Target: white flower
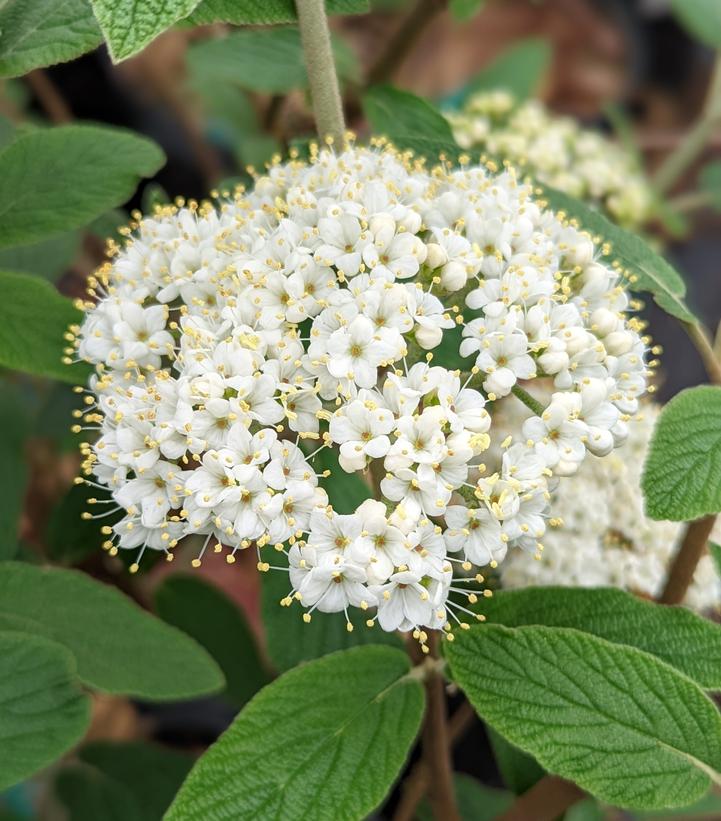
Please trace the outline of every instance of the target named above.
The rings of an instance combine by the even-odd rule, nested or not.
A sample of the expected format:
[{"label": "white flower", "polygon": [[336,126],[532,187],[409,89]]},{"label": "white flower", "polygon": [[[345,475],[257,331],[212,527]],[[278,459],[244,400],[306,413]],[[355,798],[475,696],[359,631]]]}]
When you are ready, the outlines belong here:
[{"label": "white flower", "polygon": [[348,472],[365,468],[368,458],[381,458],[387,454],[390,446],[388,435],[394,427],[394,421],[392,413],[380,404],[381,399],[364,390],[357,399],[347,405],[331,419],[329,431],[334,442],[340,443],[340,465]]},{"label": "white flower", "polygon": [[392,352],[387,344],[383,342],[376,333],[370,320],[362,316],[358,316],[347,326],[332,333],[327,342],[328,358],[327,366],[330,374],[338,378],[345,378],[352,381],[360,387],[371,388],[376,384],[378,367],[388,359]]}]

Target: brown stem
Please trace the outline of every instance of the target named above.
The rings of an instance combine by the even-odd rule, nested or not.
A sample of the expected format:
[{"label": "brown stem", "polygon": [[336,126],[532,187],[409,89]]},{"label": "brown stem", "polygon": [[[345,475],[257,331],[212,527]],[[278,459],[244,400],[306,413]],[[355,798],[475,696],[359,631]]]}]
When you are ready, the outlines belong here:
[{"label": "brown stem", "polygon": [[50,121],[55,124],[61,124],[74,121],[72,111],[52,81],[43,69],[35,69],[27,74],[25,79],[37,100]]},{"label": "brown stem", "polygon": [[686,330],[690,338],[697,350],[701,358],[711,383],[717,385],[721,385],[721,363],[718,358],[710,339],[708,332],[704,327],[696,323],[683,323]]},{"label": "brown stem", "polygon": [[476,713],[469,701],[465,701],[453,714],[449,721],[449,736],[451,745],[455,744],[465,733],[469,726],[476,718]]},{"label": "brown stem", "polygon": [[585,797],[584,791],[571,782],[554,775],[547,775],[539,781],[530,789],[516,800],[509,810],[497,817],[497,821],[551,821],[563,815],[566,810],[574,804]]},{"label": "brown stem", "polygon": [[446,7],[446,0],[417,0],[416,5],[408,14],[379,57],[369,70],[366,82],[368,86],[384,82],[390,80],[408,55],[412,51],[420,37],[438,13]]},{"label": "brown stem", "polygon": [[692,582],[697,565],[705,550],[716,519],[716,516],[708,516],[691,522],[687,525],[685,534],[681,545],[674,558],[669,571],[665,587],[658,600],[662,604],[679,604],[683,602],[689,587]]}]

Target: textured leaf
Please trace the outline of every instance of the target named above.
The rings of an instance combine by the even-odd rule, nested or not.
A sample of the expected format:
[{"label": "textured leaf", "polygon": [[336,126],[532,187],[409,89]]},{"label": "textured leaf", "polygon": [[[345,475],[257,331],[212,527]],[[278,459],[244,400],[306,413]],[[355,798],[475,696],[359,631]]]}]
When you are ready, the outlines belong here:
[{"label": "textured leaf", "polygon": [[334,651],[364,645],[376,645],[383,644],[398,648],[402,647],[402,642],[396,634],[383,631],[377,625],[369,629],[361,618],[355,619],[354,630],[348,633],[344,615],[340,613],[315,615],[310,623],[305,623],[302,618],[303,611],[295,601],[290,607],[281,606],[280,601],[289,594],[290,587],[287,574],[279,571],[270,571],[262,575],[262,611],[268,655],[276,668],[282,671],[292,668],[301,662],[318,658]]},{"label": "textured leaf", "polygon": [[0,532],[4,535],[0,545],[0,560],[13,558],[17,554],[19,525],[27,480],[27,462],[25,452],[25,442],[30,426],[23,396],[17,387],[2,380],[0,388],[0,466]]},{"label": "textured leaf", "polygon": [[101,43],[102,37],[88,0],[6,0],[0,7],[0,76],[7,77],[21,76],[36,68],[71,60],[93,49]]},{"label": "textured leaf", "polygon": [[533,757],[512,744],[491,726],[486,726],[486,730],[496,764],[502,777],[504,783],[514,794],[519,795],[523,794],[539,781],[546,773]]},{"label": "textured leaf", "polygon": [[614,588],[585,589],[562,587],[533,587],[524,589],[496,592],[492,599],[484,600],[482,609],[490,623],[508,626],[541,625],[553,627],[572,627],[612,642],[632,646],[656,656],[687,675],[705,689],[721,690],[721,627],[685,608],[658,605]]},{"label": "textured leaf", "polygon": [[[514,796],[509,792],[489,787],[467,775],[455,772],[453,779],[456,801],[461,821],[492,821],[508,809],[514,801]],[[418,807],[417,818],[421,821],[435,821],[429,802],[425,801]]]},{"label": "textured leaf", "polygon": [[424,708],[424,691],[418,679],[409,674],[409,660],[403,652],[391,648],[365,647],[337,653],[287,672],[253,698],[223,735],[196,764],[165,817],[167,821],[216,821],[246,818],[255,821],[286,818],[307,821],[334,821],[363,818],[382,801],[403,765],[418,730]]},{"label": "textured leaf", "polygon": [[642,482],[647,514],[652,518],[685,521],[721,511],[721,387],[701,386],[683,391],[675,397],[664,407],[656,425],[645,464]]},{"label": "textured leaf", "polygon": [[[238,25],[274,24],[295,22],[297,18],[294,0],[236,0],[203,0],[189,17],[188,22],[194,25],[210,24],[216,22],[226,22]],[[368,0],[326,0],[326,7],[328,14],[362,14],[369,10]]]},{"label": "textured leaf", "polygon": [[685,322],[695,323],[696,319],[684,302],[685,284],[680,274],[663,258],[653,250],[639,237],[616,226],[599,213],[566,194],[535,182],[535,186],[554,211],[564,211],[568,217],[576,220],[581,227],[610,245],[609,262],[618,261],[631,275],[629,286],[632,290],[651,293],[656,303],[668,313]]},{"label": "textured leaf", "polygon": [[5,270],[33,274],[54,282],[70,267],[78,252],[80,237],[78,231],[70,231],[33,245],[7,248],[0,250],[0,270]]},{"label": "textured leaf", "polygon": [[71,653],[63,647],[47,639],[22,633],[0,632],[0,791],[20,781],[49,764],[75,744],[83,735],[90,719],[90,705],[88,697],[82,693],[75,672],[75,664]]},{"label": "textured leaf", "polygon": [[648,809],[682,806],[700,797],[709,789],[710,779],[721,781],[721,719],[714,705],[692,681],[649,654],[565,628],[525,627],[513,629],[489,624],[461,633],[446,651],[453,676],[466,693],[479,715],[515,744],[531,753],[547,771],[569,778],[601,800],[623,808]]},{"label": "textured leaf", "polygon": [[52,285],[31,275],[0,272],[0,365],[5,367],[76,384],[85,381],[90,369],[84,364],[69,366],[62,362],[64,349],[68,344],[63,338],[70,324],[78,322],[82,315],[66,297],[61,296]]},{"label": "textured leaf", "polygon": [[450,125],[440,112],[428,101],[411,93],[386,85],[371,87],[363,97],[363,108],[374,134],[387,136],[397,145],[402,148],[410,147],[403,143],[403,136],[422,137],[454,146],[455,142]]},{"label": "textured leaf", "polygon": [[485,91],[505,90],[513,94],[516,99],[523,100],[533,95],[542,81],[551,64],[552,50],[548,42],[540,38],[528,38],[513,45],[499,55],[495,60],[472,79],[462,92],[463,99],[474,93]]},{"label": "textured leaf", "polygon": [[[307,87],[307,78],[299,32],[297,28],[281,27],[265,29],[236,31],[225,37],[207,40],[191,47],[188,52],[188,65],[190,73],[196,77],[232,83],[238,87],[254,91],[280,94]],[[348,49],[334,41],[334,49],[337,68],[341,79],[354,78],[358,71],[356,63]]]},{"label": "textured leaf", "polygon": [[109,209],[121,204],[132,195],[140,177],[153,175],[164,164],[164,154],[154,143],[131,132],[105,127],[71,125],[37,130],[21,135],[0,153],[0,247],[33,243],[84,225]]},{"label": "textured leaf", "polygon": [[242,612],[217,588],[196,577],[175,575],[166,579],[156,592],[155,597],[157,611],[161,618],[196,639],[214,658],[224,673],[226,684],[226,694],[237,706],[242,706],[270,680],[259,654],[253,634]]},{"label": "textured leaf", "polygon": [[670,0],[671,9],[682,24],[694,37],[712,48],[717,49],[721,48],[721,4],[716,0]]},{"label": "textured leaf", "polygon": [[147,613],[116,589],[93,580],[80,572],[56,568],[48,569],[14,562],[0,564],[0,630],[20,630],[53,639],[68,648],[76,656],[78,676],[87,685],[107,692],[128,694],[155,700],[182,699],[216,691],[222,687],[223,679],[217,665],[197,643],[179,631]]},{"label": "textured leaf", "polygon": [[159,35],[178,21],[188,16],[198,4],[200,0],[174,0],[170,3],[165,0],[90,0],[95,15],[107,44],[113,62],[119,62],[138,53]]},{"label": "textured leaf", "polygon": [[682,809],[633,814],[634,819],[644,819],[648,821],[660,821],[660,819],[670,819],[674,818],[678,821],[690,821],[690,819],[705,819],[705,821],[718,821],[721,816],[721,795],[711,792],[697,802]]}]

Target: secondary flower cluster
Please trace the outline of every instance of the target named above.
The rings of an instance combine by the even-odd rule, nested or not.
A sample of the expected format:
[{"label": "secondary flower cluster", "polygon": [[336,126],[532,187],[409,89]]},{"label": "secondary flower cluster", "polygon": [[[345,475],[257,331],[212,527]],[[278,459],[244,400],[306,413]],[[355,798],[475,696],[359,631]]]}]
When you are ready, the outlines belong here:
[{"label": "secondary flower cluster", "polygon": [[507,91],[477,93],[467,101],[462,111],[447,114],[458,144],[466,149],[475,148],[507,160],[522,167],[542,182],[589,203],[606,212],[611,220],[631,229],[639,229],[649,217],[652,205],[651,188],[634,158],[625,150],[598,132],[581,128],[574,119],[553,114],[538,100],[518,101]]},{"label": "secondary flower cluster", "polygon": [[[373,148],[315,149],[309,161],[276,162],[250,191],[209,204],[168,207],[135,222],[125,244],[93,279],[85,322],[76,332],[78,356],[97,365],[87,393],[85,422],[100,435],[83,446],[85,480],[110,491],[107,515],[121,509],[122,519],[107,530],[107,549],[130,548],[170,551],[187,535],[203,537],[197,565],[210,544],[231,563],[238,550],[255,546],[261,571],[269,569],[267,550],[286,553],[290,583],[285,603],[333,613],[359,607],[386,630],[446,629],[477,600],[478,568],[501,561],[511,547],[537,553],[546,528],[549,481],[577,470],[588,451],[605,456],[627,436],[626,422],[636,411],[647,373],[639,321],[627,316],[628,297],[617,271],[603,263],[591,237],[544,208],[510,170],[492,176],[485,167],[432,168],[379,142]],[[548,408],[508,437],[497,473],[487,471],[482,459],[494,436],[488,407],[512,392],[530,404],[535,377],[551,378],[556,388]],[[329,502],[334,480],[323,467],[328,449],[336,449],[342,471],[361,473],[377,494],[351,514],[337,512]],[[461,373],[458,353],[473,357]]]},{"label": "secondary flower cluster", "polygon": [[[549,530],[544,540],[545,548],[540,561],[530,562],[512,554],[500,569],[503,587],[513,588],[534,585],[556,585],[580,587],[615,586],[649,598],[657,598],[663,588],[672,558],[682,539],[684,528],[680,523],[650,520],[645,515],[640,479],[651,436],[661,408],[652,403],[643,403],[637,422],[631,426],[628,439],[617,451],[606,459],[590,458],[585,461],[572,481],[559,483],[552,494],[552,507],[560,528]],[[706,554],[700,560],[685,600],[686,605],[702,612],[718,609],[721,602],[721,583],[711,555]],[[529,414],[505,401],[493,420],[501,429],[514,430]],[[718,532],[712,538],[717,541],[721,536]]]}]

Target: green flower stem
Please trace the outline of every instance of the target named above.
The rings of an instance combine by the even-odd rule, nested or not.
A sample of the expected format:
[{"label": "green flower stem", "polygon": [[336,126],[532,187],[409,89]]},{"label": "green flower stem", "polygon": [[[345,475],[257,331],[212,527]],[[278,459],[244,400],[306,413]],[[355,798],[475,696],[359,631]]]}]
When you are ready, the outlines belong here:
[{"label": "green flower stem", "polygon": [[680,177],[695,160],[703,150],[715,128],[721,123],[721,56],[717,56],[712,75],[703,111],[700,118],[680,144],[666,159],[656,172],[653,181],[658,192],[665,193],[671,190]]},{"label": "green flower stem", "polygon": [[323,138],[329,137],[342,144],[345,128],[341,98],[332,49],[324,0],[296,0],[301,39],[313,106],[317,133]]},{"label": "green flower stem", "polygon": [[535,415],[540,416],[542,415],[545,409],[543,405],[517,384],[512,387],[512,393],[530,409]]}]

